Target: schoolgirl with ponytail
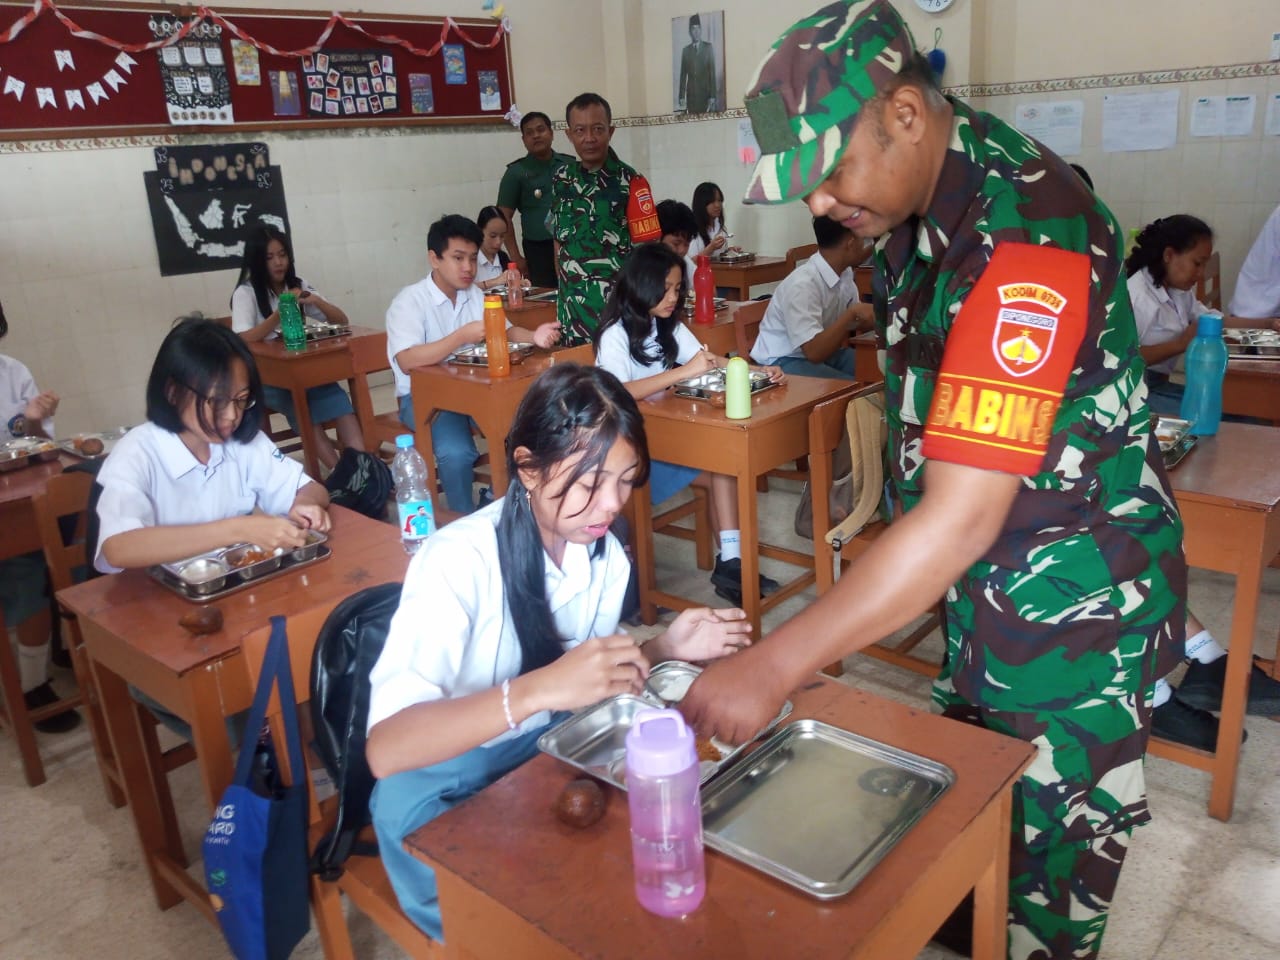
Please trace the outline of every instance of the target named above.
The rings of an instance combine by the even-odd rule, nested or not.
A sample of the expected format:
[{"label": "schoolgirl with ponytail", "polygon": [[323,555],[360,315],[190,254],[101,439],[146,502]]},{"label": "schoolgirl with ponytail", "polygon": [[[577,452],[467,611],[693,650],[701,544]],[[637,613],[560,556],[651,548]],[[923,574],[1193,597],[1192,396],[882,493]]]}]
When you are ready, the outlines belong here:
[{"label": "schoolgirl with ponytail", "polygon": [[379,780],[370,803],[382,858],[405,913],[431,937],[441,938],[441,922],[433,870],[403,851],[405,836],[535,755],[537,737],[565,711],[587,706],[611,695],[641,690],[650,665],[668,659],[703,660],[724,656],[749,643],[749,625],[742,610],[684,610],[663,634],[641,645],[617,629],[630,570],[624,549],[608,529],[636,485],[645,483],[650,466],[643,422],[635,401],[612,374],[597,368],[558,363],[535,380],[517,411],[505,445],[509,485],[503,498],[438,530],[415,555],[383,651],[372,672],[367,760]]}]

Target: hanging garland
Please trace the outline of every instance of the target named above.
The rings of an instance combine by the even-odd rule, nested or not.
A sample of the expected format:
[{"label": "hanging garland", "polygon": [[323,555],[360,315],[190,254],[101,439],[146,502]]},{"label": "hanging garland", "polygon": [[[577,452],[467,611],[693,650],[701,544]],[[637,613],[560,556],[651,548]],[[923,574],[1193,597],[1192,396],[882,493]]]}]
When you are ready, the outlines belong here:
[{"label": "hanging garland", "polygon": [[204,19],[221,27],[240,39],[251,44],[260,51],[277,56],[295,58],[321,51],[338,23],[380,44],[400,47],[416,57],[429,58],[438,54],[452,31],[464,42],[476,49],[491,49],[499,44],[503,36],[510,32],[509,20],[503,17],[499,22],[492,38],[487,41],[476,41],[451,17],[445,17],[439,40],[429,49],[420,48],[397,36],[373,34],[335,10],[314,44],[295,50],[281,50],[258,40],[212,9],[200,6],[192,19],[171,36],[143,43],[125,43],[82,28],[59,9],[53,0],[33,0],[33,8],[0,33],[0,44],[11,42],[48,9],[77,38],[94,41],[129,54],[155,50],[183,41]]}]

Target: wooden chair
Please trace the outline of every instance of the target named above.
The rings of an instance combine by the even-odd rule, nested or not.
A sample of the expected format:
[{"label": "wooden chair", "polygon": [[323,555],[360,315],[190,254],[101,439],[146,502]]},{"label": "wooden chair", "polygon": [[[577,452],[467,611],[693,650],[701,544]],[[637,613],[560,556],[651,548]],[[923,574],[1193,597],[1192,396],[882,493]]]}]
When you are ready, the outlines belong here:
[{"label": "wooden chair", "polygon": [[[769,301],[752,301],[738,308],[734,316],[734,328],[737,354],[750,362],[750,353],[758,334],[760,325],[769,305]],[[795,467],[774,469],[757,479],[757,489],[761,492],[768,492],[768,478],[773,477],[804,482],[810,478],[807,457],[796,458]],[[804,248],[794,248],[788,252],[788,257],[795,251]],[[812,245],[816,249],[816,244]]]},{"label": "wooden chair", "polygon": [[[78,583],[77,571],[88,562],[85,539],[90,492],[95,478],[92,473],[75,471],[51,476],[44,491],[33,498],[32,502],[52,589],[56,592]],[[66,632],[67,646],[80,694],[75,700],[83,705],[107,799],[114,808],[125,804],[121,774],[108,736],[95,682],[76,617],[58,605],[58,613]],[[148,749],[166,772],[194,759],[194,750],[188,742],[161,754],[155,733],[156,721],[140,704],[138,709],[148,721],[143,724]],[[172,802],[165,797],[161,808],[172,809]],[[167,795],[167,783],[158,786]],[[54,713],[54,706],[43,709]]]},{"label": "wooden chair", "polygon": [[785,255],[788,273],[793,272],[800,263],[817,253],[818,247],[817,243],[809,243],[789,248]]},{"label": "wooden chair", "polygon": [[[839,572],[869,547],[888,527],[882,520],[871,520],[849,539],[831,538],[833,528],[828,495],[834,480],[832,473],[833,454],[846,433],[850,405],[861,399],[883,394],[884,383],[877,383],[851,395],[834,398],[815,405],[809,416],[811,489],[814,532],[815,577],[817,594],[821,595],[832,588]],[[915,630],[890,648],[876,644],[864,648],[861,653],[929,677],[935,677],[941,668],[939,664],[914,655],[910,652],[941,624],[942,605],[938,604]],[[878,504],[881,484],[877,468],[870,478],[864,476],[863,488],[868,499]],[[839,677],[843,672],[842,662],[836,661],[824,668],[824,673]],[[871,446],[880,446],[877,439],[863,451],[863,463],[871,455],[880,457],[880,449],[871,452]],[[854,504],[855,515],[859,512],[859,504]],[[854,462],[858,464],[859,458],[855,451]]]},{"label": "wooden chair", "polygon": [[1206,263],[1201,277],[1196,286],[1196,299],[1208,306],[1220,311],[1222,307],[1220,268],[1220,258],[1219,253],[1214,251]]},{"label": "wooden chair", "polygon": [[[353,852],[344,864],[340,877],[328,882],[313,874],[310,878],[311,900],[326,960],[354,960],[355,956],[348,929],[341,897],[342,893],[394,940],[408,956],[428,960],[443,960],[443,946],[429,938],[403,913],[380,858]],[[341,597],[287,619],[290,660],[297,704],[282,706],[275,692],[268,706],[268,723],[275,737],[282,733],[281,709],[296,709],[310,701],[310,674],[312,658],[319,631]],[[284,771],[290,782],[301,776],[307,783],[310,822],[308,846],[312,850],[336,820],[337,795],[319,802],[308,771]],[[269,625],[246,636],[241,649],[251,678],[251,686],[256,688],[271,632]],[[309,743],[309,717],[299,710],[304,743]],[[277,740],[277,754],[284,768],[288,765],[283,740]],[[308,746],[303,748],[308,766],[319,766]],[[372,827],[366,832],[372,840]]]}]

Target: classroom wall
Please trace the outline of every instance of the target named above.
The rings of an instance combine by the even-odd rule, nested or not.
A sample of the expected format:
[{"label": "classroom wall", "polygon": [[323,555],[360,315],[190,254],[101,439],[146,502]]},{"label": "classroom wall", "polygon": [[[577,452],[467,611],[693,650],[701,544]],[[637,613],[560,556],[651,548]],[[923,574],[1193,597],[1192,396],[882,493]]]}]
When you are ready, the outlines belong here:
[{"label": "classroom wall", "polygon": [[[901,8],[922,50],[932,47],[938,27],[949,60],[944,82],[979,105],[1009,119],[1022,101],[1084,99],[1084,164],[1127,229],[1181,209],[1206,217],[1217,229],[1228,296],[1239,264],[1265,215],[1280,201],[1280,137],[1262,137],[1263,95],[1280,91],[1280,64],[1265,63],[1270,33],[1280,27],[1275,0],[1223,0],[1210,13],[1193,0],[1072,0],[959,0],[941,16],[928,16],[906,0]],[[192,309],[225,314],[234,272],[160,278],[142,184],[155,140],[0,144],[0,293],[13,329],[0,349],[27,361],[40,383],[64,397],[57,428],[64,433],[136,422],[143,416],[143,384],[157,345],[174,316]],[[701,8],[670,0],[507,0],[518,106],[559,116],[563,103],[586,88],[609,97],[620,125],[613,144],[621,156],[650,176],[656,197],[689,200],[698,181],[713,180],[725,190],[729,226],[742,246],[773,254],[812,238],[804,205],[745,207],[738,202],[751,170],[736,159],[743,92],[763,53],[786,25],[813,9],[816,0],[734,0],[714,8],[725,9],[727,112],[712,118],[688,121],[671,116],[671,19]],[[455,210],[470,215],[493,198],[505,163],[523,151],[515,130],[460,127],[261,136],[283,169],[300,271],[360,323],[378,325],[396,289],[424,275],[426,226],[438,215]],[[1169,89],[1172,82],[1183,94],[1178,147],[1156,153],[1104,154],[1101,149],[1102,93]],[[1187,116],[1195,96],[1238,92],[1259,94],[1259,114],[1251,137],[1204,141],[1187,136]],[[367,9],[391,13],[479,15],[442,0],[372,0]],[[316,9],[314,0],[276,0],[275,7]],[[225,138],[182,135],[176,142],[208,142]],[[572,152],[564,133],[557,133],[556,148]],[[1157,77],[1135,77],[1137,71],[1165,71]]]}]

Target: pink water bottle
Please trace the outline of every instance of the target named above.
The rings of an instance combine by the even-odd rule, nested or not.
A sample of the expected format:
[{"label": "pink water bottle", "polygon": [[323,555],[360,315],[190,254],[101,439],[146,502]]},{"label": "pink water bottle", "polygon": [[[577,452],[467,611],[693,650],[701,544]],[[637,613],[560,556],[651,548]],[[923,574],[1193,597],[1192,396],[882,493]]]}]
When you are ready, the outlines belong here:
[{"label": "pink water bottle", "polygon": [[638,900],[648,911],[664,917],[679,917],[694,911],[705,896],[705,873],[699,781],[700,772],[694,736],[678,711],[650,709],[638,713],[626,738],[626,778],[630,816],[635,889]]}]

